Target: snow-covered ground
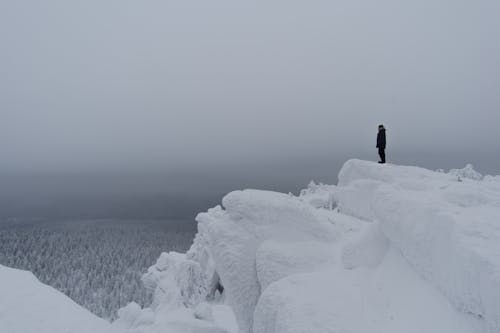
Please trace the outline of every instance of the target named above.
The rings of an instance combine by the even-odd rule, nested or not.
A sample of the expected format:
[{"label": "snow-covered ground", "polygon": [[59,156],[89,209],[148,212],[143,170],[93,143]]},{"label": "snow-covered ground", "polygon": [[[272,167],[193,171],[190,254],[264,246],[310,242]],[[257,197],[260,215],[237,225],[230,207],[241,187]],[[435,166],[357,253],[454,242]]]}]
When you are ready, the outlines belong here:
[{"label": "snow-covered ground", "polygon": [[[186,254],[164,253],[142,278],[145,285],[155,292],[152,307],[141,309],[137,304],[130,304],[119,311],[119,319],[108,326],[53,290],[46,296],[35,298],[11,289],[11,302],[31,305],[16,310],[0,297],[0,332],[5,326],[13,332],[32,332],[21,322],[40,309],[47,310],[42,304],[45,297],[52,299],[72,314],[62,321],[61,316],[46,311],[43,317],[47,323],[59,321],[54,332],[70,332],[79,316],[96,325],[95,332],[151,333],[155,332],[186,333],[416,333],[500,333],[500,177],[481,176],[470,166],[445,173],[416,168],[349,160],[340,171],[338,185],[317,185],[313,183],[298,196],[257,190],[235,191],[223,198],[222,205],[198,215],[198,233],[191,248]],[[20,278],[16,289],[23,290],[25,284],[48,291],[31,276],[26,282]],[[0,269],[0,285],[7,285],[13,270]]]},{"label": "snow-covered ground", "polygon": [[104,320],[99,318],[77,304],[62,293],[40,282],[29,272],[0,266],[0,332],[5,333],[86,333],[93,332],[98,333],[113,332],[110,324]]}]

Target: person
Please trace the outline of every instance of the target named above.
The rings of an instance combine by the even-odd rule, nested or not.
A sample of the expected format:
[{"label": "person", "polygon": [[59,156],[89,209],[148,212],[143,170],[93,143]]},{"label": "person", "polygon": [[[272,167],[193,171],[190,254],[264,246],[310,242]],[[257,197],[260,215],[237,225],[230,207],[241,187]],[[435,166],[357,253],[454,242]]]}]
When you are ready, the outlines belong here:
[{"label": "person", "polygon": [[386,161],[385,153],[386,143],[386,136],[385,129],[383,125],[379,125],[378,129],[377,142],[378,153],[380,157],[380,161],[378,163],[384,164]]}]

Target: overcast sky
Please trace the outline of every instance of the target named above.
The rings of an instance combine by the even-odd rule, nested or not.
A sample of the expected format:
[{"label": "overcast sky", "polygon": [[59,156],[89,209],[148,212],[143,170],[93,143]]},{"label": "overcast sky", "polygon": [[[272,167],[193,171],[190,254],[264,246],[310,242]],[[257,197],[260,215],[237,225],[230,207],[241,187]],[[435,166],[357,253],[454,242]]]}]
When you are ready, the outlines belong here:
[{"label": "overcast sky", "polygon": [[386,124],[388,139],[388,159],[398,154],[455,154],[473,157],[478,154],[497,156],[500,150],[500,2],[496,0],[344,1],[259,1],[211,0],[193,1],[145,0],[27,1],[0,1],[0,170],[84,170],[201,168],[211,166],[307,159],[317,156],[371,156],[376,160],[375,139],[378,123]]}]

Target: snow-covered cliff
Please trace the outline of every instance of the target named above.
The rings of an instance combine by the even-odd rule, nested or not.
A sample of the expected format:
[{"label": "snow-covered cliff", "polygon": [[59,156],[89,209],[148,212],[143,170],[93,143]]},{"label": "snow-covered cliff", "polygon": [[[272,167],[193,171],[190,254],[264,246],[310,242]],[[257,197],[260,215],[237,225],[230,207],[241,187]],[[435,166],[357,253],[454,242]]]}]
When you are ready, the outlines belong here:
[{"label": "snow-covered cliff", "polygon": [[[398,250],[416,272],[438,290],[459,310],[483,319],[491,332],[500,332],[500,183],[493,181],[479,181],[483,178],[469,166],[462,170],[452,170],[448,175],[412,167],[378,167],[368,162],[352,160],[346,163],[339,176],[339,188],[337,198],[340,210],[370,221],[379,221],[382,232],[390,241],[392,246]],[[361,195],[365,196],[367,200],[356,200]]]},{"label": "snow-covered cliff", "polygon": [[[440,332],[500,332],[500,244],[500,184],[495,177],[482,177],[470,167],[448,173],[436,172],[419,168],[377,164],[352,159],[346,163],[340,172],[338,186],[312,184],[298,196],[255,190],[236,191],[227,195],[220,206],[198,215],[199,232],[191,250],[186,257],[205,277],[198,279],[198,289],[211,296],[218,281],[224,286],[224,303],[233,309],[241,333],[336,332]],[[186,288],[177,284],[180,291]]]},{"label": "snow-covered cliff", "polygon": [[[120,310],[119,318],[111,327],[118,332],[139,333],[165,332],[176,333],[374,333],[500,333],[500,177],[482,176],[470,167],[445,173],[416,168],[352,160],[346,162],[339,175],[339,185],[311,184],[297,196],[266,191],[250,190],[232,192],[223,198],[221,205],[198,215],[198,233],[191,248],[186,254],[164,253],[143,277],[144,284],[154,291],[154,302],[150,308],[142,309],[134,303]],[[3,310],[0,306],[0,324]]]}]

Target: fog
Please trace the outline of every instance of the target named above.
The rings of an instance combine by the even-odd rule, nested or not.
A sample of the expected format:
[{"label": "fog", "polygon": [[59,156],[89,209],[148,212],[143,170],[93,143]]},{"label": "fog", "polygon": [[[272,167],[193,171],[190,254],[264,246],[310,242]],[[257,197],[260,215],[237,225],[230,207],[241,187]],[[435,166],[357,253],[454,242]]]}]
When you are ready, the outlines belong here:
[{"label": "fog", "polygon": [[[153,194],[161,207],[162,195],[179,198],[201,194],[200,208],[211,205],[221,194],[234,188],[251,187],[296,191],[311,179],[334,183],[341,164],[350,157],[376,159],[375,138],[378,123],[387,127],[389,162],[448,168],[471,162],[482,172],[500,173],[499,148],[500,92],[500,3],[496,1],[354,1],[101,1],[4,1],[0,3],[0,143],[3,208],[31,200],[40,206],[61,207],[60,202],[42,205],[40,198],[74,196],[77,203],[81,195],[107,206],[111,197],[136,197],[116,203],[117,211],[140,197],[149,205]],[[178,208],[180,204],[159,209],[158,216]],[[95,202],[81,212],[97,209]],[[146,205],[143,211],[156,210]]]}]

